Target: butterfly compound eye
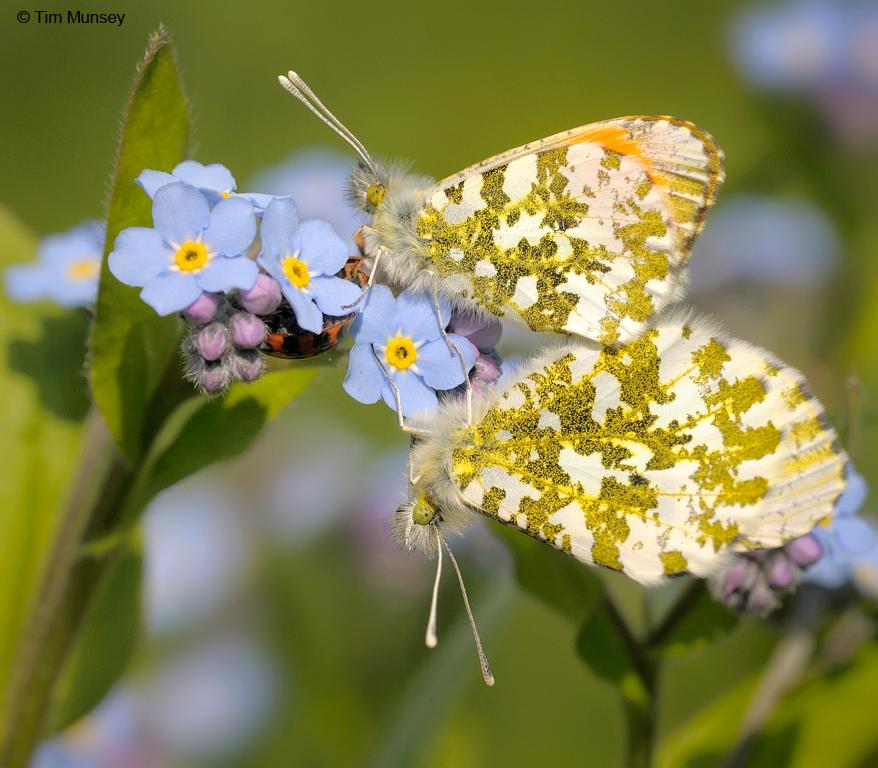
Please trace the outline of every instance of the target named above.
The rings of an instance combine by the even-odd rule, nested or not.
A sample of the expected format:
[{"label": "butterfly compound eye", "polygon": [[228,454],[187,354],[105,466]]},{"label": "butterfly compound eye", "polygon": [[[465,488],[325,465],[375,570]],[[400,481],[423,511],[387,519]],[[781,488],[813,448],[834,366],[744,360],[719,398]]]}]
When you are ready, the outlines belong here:
[{"label": "butterfly compound eye", "polygon": [[412,508],[412,519],[415,524],[420,525],[427,525],[432,522],[436,514],[434,508],[422,495],[414,504]]},{"label": "butterfly compound eye", "polygon": [[383,200],[386,194],[386,188],[383,184],[377,183],[373,183],[368,186],[367,193],[367,198],[370,205],[377,208]]}]

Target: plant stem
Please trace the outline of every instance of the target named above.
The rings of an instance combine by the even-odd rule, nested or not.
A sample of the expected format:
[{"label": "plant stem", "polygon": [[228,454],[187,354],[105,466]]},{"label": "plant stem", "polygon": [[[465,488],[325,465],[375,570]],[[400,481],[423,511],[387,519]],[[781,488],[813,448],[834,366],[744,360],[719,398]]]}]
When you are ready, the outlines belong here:
[{"label": "plant stem", "polygon": [[627,758],[626,765],[630,768],[648,768],[652,766],[654,747],[657,713],[655,709],[655,701],[654,690],[649,690],[645,701],[638,701],[623,694],[623,705],[626,718],[627,730]]},{"label": "plant stem", "polygon": [[104,571],[105,560],[80,559],[81,548],[89,533],[95,530],[113,513],[128,487],[131,473],[122,463],[100,416],[94,410],[88,417],[82,462],[73,486],[41,585],[23,634],[20,652],[8,692],[9,709],[0,744],[0,764],[6,768],[23,768],[28,765],[33,751],[42,734],[52,686],[62,666],[87,607],[95,585]]},{"label": "plant stem", "polygon": [[650,768],[653,758],[657,718],[656,699],[657,663],[647,651],[647,646],[636,638],[609,596],[605,594],[602,606],[609,621],[622,643],[636,675],[635,679],[623,681],[620,692],[622,697],[627,727],[627,765],[631,768]]},{"label": "plant stem", "polygon": [[654,648],[664,641],[678,623],[700,599],[706,588],[706,582],[701,579],[693,579],[688,586],[669,609],[659,623],[648,635],[645,644],[648,648]]}]

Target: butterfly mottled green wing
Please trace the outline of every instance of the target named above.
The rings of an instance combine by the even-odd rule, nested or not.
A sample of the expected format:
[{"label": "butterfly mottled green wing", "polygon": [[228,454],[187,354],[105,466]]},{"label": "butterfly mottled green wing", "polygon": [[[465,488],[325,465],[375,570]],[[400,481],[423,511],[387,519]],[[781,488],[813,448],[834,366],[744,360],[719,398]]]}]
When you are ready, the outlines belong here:
[{"label": "butterfly mottled green wing", "polygon": [[532,330],[575,334],[610,345],[637,337],[655,314],[677,298],[685,284],[687,256],[723,178],[721,151],[710,136],[691,124],[674,118],[638,116],[615,119],[574,129],[501,154],[441,181],[431,189],[417,220],[418,235],[424,240],[436,274],[465,285],[465,294],[493,314],[517,313]]},{"label": "butterfly mottled green wing", "polygon": [[475,424],[449,446],[451,480],[467,504],[504,523],[514,525],[583,561],[623,571],[640,582],[653,583],[664,575],[685,572],[706,576],[718,569],[728,552],[776,546],[806,533],[832,515],[834,504],[844,487],[845,455],[800,374],[760,349],[714,332],[703,324],[669,321],[657,325],[636,341],[612,350],[568,345],[550,351],[515,375]]}]

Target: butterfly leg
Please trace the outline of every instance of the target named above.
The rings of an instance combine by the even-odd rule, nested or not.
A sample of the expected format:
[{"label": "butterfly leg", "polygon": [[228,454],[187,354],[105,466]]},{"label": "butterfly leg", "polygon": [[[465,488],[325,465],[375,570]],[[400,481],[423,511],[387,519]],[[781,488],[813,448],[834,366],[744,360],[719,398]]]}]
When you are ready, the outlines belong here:
[{"label": "butterfly leg", "polygon": [[[354,231],[347,241],[348,245],[355,241],[356,241],[359,246],[364,234],[373,234],[377,231],[374,228],[364,224]],[[364,244],[360,246],[363,251],[364,249]]]},{"label": "butterfly leg", "polygon": [[[432,300],[433,306],[439,325],[443,339],[452,355],[458,359],[464,378],[466,405],[466,409],[467,425],[472,425],[472,386],[469,377],[465,361],[462,354],[457,345],[452,342],[445,329],[448,321],[443,319],[436,289],[434,284],[432,291]],[[435,277],[434,273],[430,272],[431,277]]]},{"label": "butterfly leg", "polygon": [[410,446],[408,454],[408,469],[410,485],[413,487],[420,481],[422,474],[415,474],[413,464],[413,450],[416,440],[416,434],[410,434]]},{"label": "butterfly leg", "polygon": [[365,297],[372,286],[377,272],[377,267],[379,263],[382,253],[387,250],[384,246],[379,246],[367,282],[360,295],[355,301],[347,305],[342,305],[342,308],[346,310],[351,309],[361,302]]},{"label": "butterfly leg", "polygon": [[374,359],[381,369],[384,375],[386,380],[392,391],[395,399],[398,424],[400,430],[413,436],[430,434],[428,431],[411,427],[406,424],[404,418],[402,409],[401,396],[398,388],[392,379],[387,369],[381,361],[373,343],[371,343],[370,348]]}]

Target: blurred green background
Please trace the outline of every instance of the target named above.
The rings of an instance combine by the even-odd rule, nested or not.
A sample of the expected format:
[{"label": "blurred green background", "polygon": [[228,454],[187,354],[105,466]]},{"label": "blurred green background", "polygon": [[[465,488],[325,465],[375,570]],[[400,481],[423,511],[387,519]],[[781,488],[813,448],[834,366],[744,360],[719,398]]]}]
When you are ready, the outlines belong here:
[{"label": "blurred green background", "polygon": [[[250,178],[300,149],[322,146],[344,151],[340,140],[277,86],[276,75],[294,67],[375,155],[414,159],[415,170],[440,177],[502,150],[577,125],[627,113],[673,114],[694,121],[713,134],[727,153],[727,181],[718,206],[742,194],[811,207],[832,229],[826,267],[815,280],[801,281],[795,253],[782,254],[790,266],[763,282],[750,274],[696,282],[692,302],[722,320],[732,333],[768,347],[805,372],[845,439],[857,434],[859,470],[876,482],[874,402],[867,400],[878,374],[875,352],[878,138],[842,132],[826,113],[838,105],[792,90],[761,91],[736,68],[730,40],[732,25],[745,4],[728,2],[466,2],[296,3],[268,0],[258,3],[76,3],[82,11],[125,12],[122,27],[20,24],[9,2],[0,13],[0,89],[5,107],[0,126],[2,203],[39,236],[101,215],[125,93],[149,32],[162,21],[174,37],[195,116],[196,160],[227,164],[245,191]],[[87,766],[351,766],[622,765],[625,726],[616,690],[590,672],[575,655],[575,625],[518,587],[504,547],[485,525],[460,554],[498,685],[483,687],[454,585],[447,579],[440,607],[440,646],[429,653],[422,645],[433,568],[394,549],[387,522],[401,488],[406,443],[384,406],[361,407],[343,393],[344,353],[329,358],[319,379],[241,459],[203,473],[161,499],[147,529],[148,584],[161,586],[179,615],[156,625],[112,702],[69,734],[64,746]],[[659,731],[665,765],[708,766],[731,745],[755,678],[778,638],[776,627],[747,619],[716,642],[672,656],[662,674]],[[867,734],[877,698],[878,664],[873,647],[858,657],[854,693],[842,678],[811,697],[836,703],[827,724],[820,708],[784,715],[777,737],[785,765],[854,765],[878,755]],[[633,620],[649,621],[640,591],[608,576]],[[836,720],[862,741],[850,762],[838,761]],[[863,411],[849,408],[849,374],[860,374]],[[747,249],[747,222],[727,225]],[[149,550],[154,541],[167,548],[167,557]],[[211,520],[225,521],[220,534],[211,533]],[[512,337],[512,352],[528,342]]]}]

